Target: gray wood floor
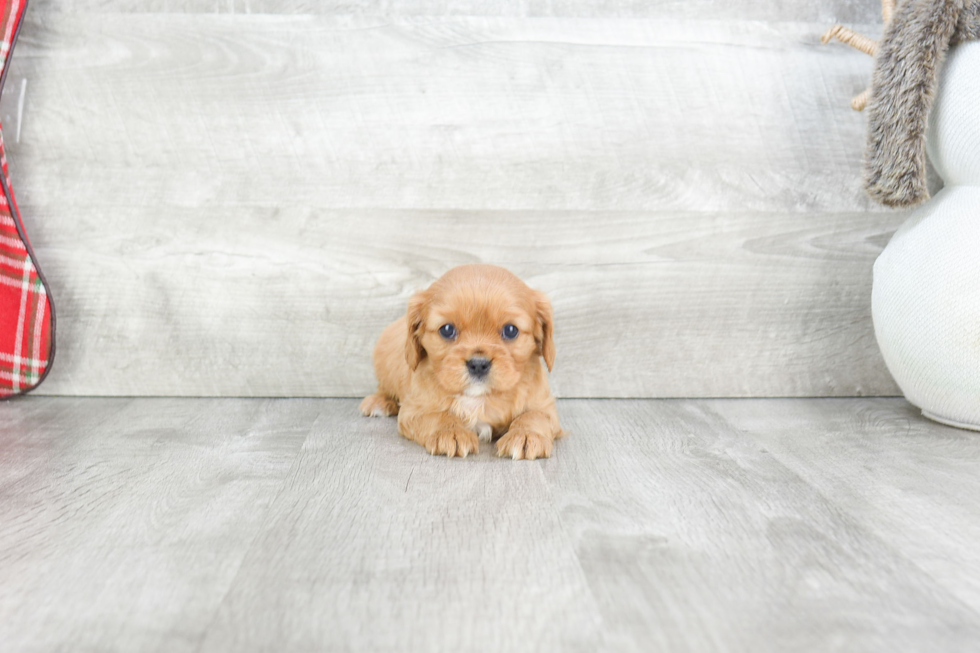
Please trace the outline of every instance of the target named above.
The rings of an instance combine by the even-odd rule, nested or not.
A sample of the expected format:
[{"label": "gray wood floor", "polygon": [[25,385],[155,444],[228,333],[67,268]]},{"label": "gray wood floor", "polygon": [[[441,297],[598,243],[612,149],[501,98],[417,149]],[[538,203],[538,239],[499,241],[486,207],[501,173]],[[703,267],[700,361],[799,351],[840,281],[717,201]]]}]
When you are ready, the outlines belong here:
[{"label": "gray wood floor", "polygon": [[101,399],[36,397],[0,404],[0,643],[9,651],[863,651],[966,650],[980,642],[980,445],[978,435],[928,423],[900,399],[562,401],[559,408],[571,436],[559,444],[553,459],[530,463],[496,459],[487,451],[463,461],[435,458],[396,435],[393,421],[361,419],[352,400],[281,399]]}]

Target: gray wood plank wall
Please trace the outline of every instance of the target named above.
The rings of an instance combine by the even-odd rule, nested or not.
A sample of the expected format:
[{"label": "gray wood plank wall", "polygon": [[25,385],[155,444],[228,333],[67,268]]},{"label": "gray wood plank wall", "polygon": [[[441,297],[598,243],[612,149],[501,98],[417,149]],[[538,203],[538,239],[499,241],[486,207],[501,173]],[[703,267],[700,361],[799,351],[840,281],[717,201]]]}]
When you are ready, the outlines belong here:
[{"label": "gray wood plank wall", "polygon": [[870,318],[871,264],[905,215],[874,208],[859,188],[865,117],[850,110],[848,100],[868,83],[871,59],[841,46],[821,46],[818,35],[836,19],[876,35],[878,2],[638,2],[632,1],[386,2],[56,0],[30,9],[0,104],[16,193],[58,309],[58,358],[42,393],[89,395],[355,396],[372,390],[370,348],[383,326],[398,315],[409,295],[457,263],[480,261],[503,264],[552,296],[556,311],[558,359],[552,382],[560,396],[658,397],[878,395],[898,392],[877,351]]}]

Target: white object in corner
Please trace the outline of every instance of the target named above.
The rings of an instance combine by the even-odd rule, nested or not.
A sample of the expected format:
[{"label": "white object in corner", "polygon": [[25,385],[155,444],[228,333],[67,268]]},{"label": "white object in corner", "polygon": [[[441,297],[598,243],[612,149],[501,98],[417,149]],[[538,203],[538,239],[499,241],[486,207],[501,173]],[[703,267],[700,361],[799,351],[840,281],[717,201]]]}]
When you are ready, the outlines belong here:
[{"label": "white object in corner", "polygon": [[931,162],[946,184],[934,198],[917,209],[897,231],[874,265],[872,308],[876,337],[889,370],[909,401],[921,409],[926,417],[957,427],[980,430],[980,41],[973,41],[950,48],[927,127],[927,149]]}]

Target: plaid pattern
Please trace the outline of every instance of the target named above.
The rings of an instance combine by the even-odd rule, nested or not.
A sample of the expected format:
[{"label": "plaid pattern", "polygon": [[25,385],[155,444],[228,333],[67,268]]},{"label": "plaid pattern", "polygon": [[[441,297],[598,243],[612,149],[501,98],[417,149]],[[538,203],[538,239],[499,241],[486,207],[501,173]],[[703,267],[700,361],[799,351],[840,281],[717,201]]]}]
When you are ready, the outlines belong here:
[{"label": "plaid pattern", "polygon": [[[11,187],[0,125],[0,168],[2,173],[0,201],[0,398],[26,392],[40,383],[49,366],[53,352],[53,317],[52,308],[43,279],[35,263]],[[26,0],[0,0],[0,74],[4,73],[26,4]]]}]

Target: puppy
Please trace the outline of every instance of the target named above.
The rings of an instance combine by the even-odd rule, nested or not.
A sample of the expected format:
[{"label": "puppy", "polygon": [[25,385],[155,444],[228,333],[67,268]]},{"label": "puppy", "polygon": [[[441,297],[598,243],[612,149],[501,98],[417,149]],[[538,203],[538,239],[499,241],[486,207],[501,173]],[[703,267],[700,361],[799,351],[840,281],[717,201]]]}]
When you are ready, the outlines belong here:
[{"label": "puppy", "polygon": [[542,359],[550,372],[555,362],[551,303],[543,293],[531,289],[509,271],[492,265],[464,265],[450,270],[427,289],[411,297],[406,315],[387,327],[378,340],[373,357],[378,383],[377,392],[365,398],[359,407],[365,416],[398,416],[399,434],[424,446],[430,454],[462,457],[478,452],[480,440],[490,442],[497,437],[497,455],[530,460],[551,456],[553,441],[563,435]]}]

